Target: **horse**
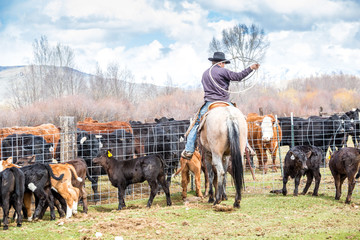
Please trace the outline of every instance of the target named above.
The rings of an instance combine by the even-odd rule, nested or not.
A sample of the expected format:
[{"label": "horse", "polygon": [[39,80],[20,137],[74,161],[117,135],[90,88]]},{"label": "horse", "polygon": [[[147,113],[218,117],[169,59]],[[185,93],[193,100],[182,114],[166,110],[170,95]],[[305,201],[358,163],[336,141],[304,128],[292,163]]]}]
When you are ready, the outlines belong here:
[{"label": "horse", "polygon": [[206,160],[211,162],[214,172],[215,199],[214,204],[215,205],[220,203],[225,192],[225,173],[228,167],[229,159],[231,159],[233,177],[236,191],[235,201],[233,206],[240,209],[241,192],[244,185],[243,161],[242,157],[244,154],[247,141],[247,125],[245,117],[241,111],[237,108],[232,106],[226,106],[224,107],[217,107],[210,110],[206,113],[206,117],[201,122],[199,127],[200,133],[199,141],[203,151],[206,155]]}]

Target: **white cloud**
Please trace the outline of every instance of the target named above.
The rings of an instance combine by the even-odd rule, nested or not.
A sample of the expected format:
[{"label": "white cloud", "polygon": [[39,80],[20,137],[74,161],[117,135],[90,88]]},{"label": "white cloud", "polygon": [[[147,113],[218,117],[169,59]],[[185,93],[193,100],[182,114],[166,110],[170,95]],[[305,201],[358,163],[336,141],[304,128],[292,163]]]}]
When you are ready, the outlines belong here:
[{"label": "white cloud", "polygon": [[[138,81],[146,80],[164,84],[170,76],[174,83],[181,86],[199,83],[203,72],[209,65],[208,45],[213,36],[220,38],[222,29],[231,27],[238,23],[257,23],[261,26],[272,20],[272,24],[288,27],[282,30],[265,29],[271,43],[267,56],[261,67],[266,74],[279,78],[336,70],[341,70],[351,73],[358,71],[356,66],[360,66],[360,43],[357,37],[360,33],[360,19],[351,20],[359,11],[359,4],[349,1],[336,1],[324,0],[314,1],[248,0],[244,1],[230,0],[225,2],[213,1],[157,1],[135,0],[131,1],[107,0],[99,1],[83,0],[52,0],[43,5],[30,7],[28,2],[25,9],[21,9],[30,20],[22,22],[21,18],[14,22],[7,23],[0,33],[0,43],[1,49],[0,66],[27,64],[32,56],[32,41],[45,34],[51,44],[61,43],[69,46],[75,50],[77,67],[84,72],[94,73],[96,62],[105,70],[108,64],[116,62],[132,71]],[[216,10],[225,16],[229,12],[233,12],[225,19],[209,20],[208,15],[211,10]],[[289,24],[298,24],[294,19],[295,15],[299,21],[307,22],[310,26],[300,30],[291,28]],[[162,34],[161,39],[155,36],[139,43],[144,34],[150,34],[154,32]],[[45,16],[47,21],[37,22]]]}]

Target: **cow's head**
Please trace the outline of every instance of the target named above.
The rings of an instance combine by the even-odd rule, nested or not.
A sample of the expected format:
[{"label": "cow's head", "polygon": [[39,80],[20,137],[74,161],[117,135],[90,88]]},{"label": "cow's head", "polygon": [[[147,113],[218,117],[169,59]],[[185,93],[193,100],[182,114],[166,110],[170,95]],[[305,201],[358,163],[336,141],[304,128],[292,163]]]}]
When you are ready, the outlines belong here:
[{"label": "cow's head", "polygon": [[307,151],[305,152],[298,149],[293,149],[289,151],[290,157],[290,161],[292,161],[295,165],[299,167],[303,170],[309,169],[306,163],[307,161],[311,156],[312,155],[312,151]]},{"label": "cow's head", "polygon": [[262,137],[262,141],[267,142],[268,142],[274,137],[273,126],[273,122],[274,122],[272,118],[268,116],[265,116],[262,121],[261,124]]},{"label": "cow's head", "polygon": [[108,150],[103,150],[99,151],[98,156],[93,159],[93,163],[96,164],[98,164],[104,167],[108,165],[108,161],[113,158],[113,151],[110,149],[106,149]]},{"label": "cow's head", "polygon": [[290,157],[290,161],[291,161],[296,165],[302,169],[305,170],[308,168],[306,163],[309,158],[311,157],[312,153],[311,151],[304,152],[300,150],[296,149],[294,149],[289,151]]}]

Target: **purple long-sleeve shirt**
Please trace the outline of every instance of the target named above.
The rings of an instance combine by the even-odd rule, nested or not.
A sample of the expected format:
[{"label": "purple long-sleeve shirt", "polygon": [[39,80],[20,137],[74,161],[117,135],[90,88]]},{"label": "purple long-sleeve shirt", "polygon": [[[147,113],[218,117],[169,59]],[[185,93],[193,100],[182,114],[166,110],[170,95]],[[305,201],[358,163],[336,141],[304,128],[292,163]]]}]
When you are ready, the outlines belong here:
[{"label": "purple long-sleeve shirt", "polygon": [[229,102],[230,98],[230,94],[228,92],[221,90],[223,89],[228,90],[229,88],[230,81],[240,81],[251,73],[252,69],[249,67],[242,71],[237,73],[229,70],[225,68],[221,68],[221,67],[217,65],[212,68],[211,73],[214,80],[222,89],[216,86],[210,77],[209,72],[210,68],[205,71],[202,78],[202,83],[205,95],[204,96],[204,101],[222,101]]}]

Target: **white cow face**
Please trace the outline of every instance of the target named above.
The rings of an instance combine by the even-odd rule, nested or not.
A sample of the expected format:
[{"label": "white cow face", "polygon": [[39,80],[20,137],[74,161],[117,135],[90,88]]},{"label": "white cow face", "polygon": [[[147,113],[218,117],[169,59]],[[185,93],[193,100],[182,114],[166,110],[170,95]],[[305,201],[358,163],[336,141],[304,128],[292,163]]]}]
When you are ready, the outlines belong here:
[{"label": "white cow face", "polygon": [[264,117],[262,122],[261,125],[262,137],[262,141],[267,142],[269,142],[273,137],[273,129],[272,118],[268,117]]}]

